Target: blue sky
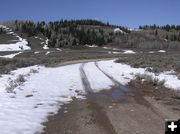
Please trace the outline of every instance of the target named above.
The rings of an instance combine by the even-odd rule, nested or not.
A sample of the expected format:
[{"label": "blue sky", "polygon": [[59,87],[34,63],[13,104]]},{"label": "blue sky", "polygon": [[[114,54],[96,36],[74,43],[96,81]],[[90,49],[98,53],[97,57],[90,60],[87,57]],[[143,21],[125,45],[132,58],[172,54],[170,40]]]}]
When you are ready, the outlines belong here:
[{"label": "blue sky", "polygon": [[63,19],[97,19],[114,24],[122,25],[130,28],[134,28],[140,26],[138,25],[153,24],[163,25],[166,24],[180,24],[180,0],[1,0],[0,13],[1,13],[0,17],[0,21],[12,20],[14,19],[29,20],[40,21],[44,20],[47,21],[51,21]]}]

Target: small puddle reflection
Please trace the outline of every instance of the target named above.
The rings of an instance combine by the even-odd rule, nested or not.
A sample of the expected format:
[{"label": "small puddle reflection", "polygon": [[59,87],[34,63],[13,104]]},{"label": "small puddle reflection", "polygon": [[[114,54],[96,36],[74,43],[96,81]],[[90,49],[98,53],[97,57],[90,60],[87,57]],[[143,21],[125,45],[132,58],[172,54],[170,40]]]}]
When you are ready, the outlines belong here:
[{"label": "small puddle reflection", "polygon": [[92,93],[87,96],[96,97],[100,96],[98,97],[109,96],[113,98],[113,99],[117,101],[122,101],[120,102],[124,101],[127,96],[128,94],[128,96],[132,96],[133,94],[128,87],[121,85],[117,86],[119,87],[114,87],[110,90],[106,90],[96,93]]},{"label": "small puddle reflection", "polygon": [[124,91],[118,88],[117,89],[113,89],[111,95],[113,98],[114,99],[120,101],[122,101],[124,98]]},{"label": "small puddle reflection", "polygon": [[118,86],[120,87],[117,87],[111,90],[112,94],[111,92],[111,96],[116,100],[119,101],[123,101],[125,99],[126,95],[128,95],[132,96],[133,94],[129,89],[128,87],[121,85]]}]

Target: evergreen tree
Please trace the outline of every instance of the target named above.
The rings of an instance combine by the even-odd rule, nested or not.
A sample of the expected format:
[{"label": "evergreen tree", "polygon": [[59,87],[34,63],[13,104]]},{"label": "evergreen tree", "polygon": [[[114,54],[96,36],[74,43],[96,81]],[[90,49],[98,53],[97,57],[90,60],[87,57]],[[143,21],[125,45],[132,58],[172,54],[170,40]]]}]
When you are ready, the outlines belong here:
[{"label": "evergreen tree", "polygon": [[155,32],[155,36],[158,36],[158,30],[156,28]]}]

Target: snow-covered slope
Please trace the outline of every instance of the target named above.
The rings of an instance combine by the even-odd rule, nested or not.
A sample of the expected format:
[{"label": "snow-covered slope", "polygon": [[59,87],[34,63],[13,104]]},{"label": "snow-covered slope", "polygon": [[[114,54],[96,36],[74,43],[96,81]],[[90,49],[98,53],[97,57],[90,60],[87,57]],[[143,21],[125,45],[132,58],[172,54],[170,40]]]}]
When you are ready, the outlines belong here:
[{"label": "snow-covered slope", "polygon": [[12,35],[17,37],[18,38],[18,42],[17,43],[7,44],[0,44],[0,51],[16,51],[25,50],[29,50],[30,48],[28,45],[27,47],[28,43],[25,39],[23,39],[12,31],[11,29],[5,26],[1,25],[0,24],[0,28],[3,28],[7,33],[8,34],[12,34]]}]

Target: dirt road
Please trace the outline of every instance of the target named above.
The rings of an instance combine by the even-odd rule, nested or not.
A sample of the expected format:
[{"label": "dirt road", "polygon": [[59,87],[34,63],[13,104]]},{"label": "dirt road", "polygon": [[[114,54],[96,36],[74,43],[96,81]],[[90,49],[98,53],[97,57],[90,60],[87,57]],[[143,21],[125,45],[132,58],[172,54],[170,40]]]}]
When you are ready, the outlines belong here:
[{"label": "dirt road", "polygon": [[[80,68],[81,75],[85,90],[87,93],[86,100],[79,100],[75,98],[71,103],[63,106],[59,111],[57,115],[50,116],[48,122],[44,123],[45,127],[43,134],[160,134],[164,133],[165,129],[165,119],[176,119],[180,118],[180,93],[169,90],[162,87],[154,87],[151,85],[142,85],[136,81],[132,81],[129,86],[125,87],[109,76],[101,70],[103,73],[115,83],[115,87],[114,87],[109,91],[103,91],[99,93],[93,93],[91,89],[90,85],[86,76],[83,69],[85,62]],[[96,63],[97,68],[99,68]]]}]

